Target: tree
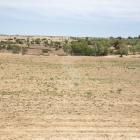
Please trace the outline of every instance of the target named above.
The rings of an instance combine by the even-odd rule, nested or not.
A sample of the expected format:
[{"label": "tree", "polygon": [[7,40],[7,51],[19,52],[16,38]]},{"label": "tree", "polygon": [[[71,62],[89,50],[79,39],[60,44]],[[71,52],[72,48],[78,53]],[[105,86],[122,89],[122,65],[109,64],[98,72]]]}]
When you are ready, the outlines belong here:
[{"label": "tree", "polygon": [[21,52],[21,47],[17,45],[14,45],[12,50],[14,54],[19,54],[20,50]]},{"label": "tree", "polygon": [[45,43],[43,44],[48,45],[48,40],[47,40],[43,42]]},{"label": "tree", "polygon": [[136,45],[137,51],[140,55],[140,43]]},{"label": "tree", "polygon": [[29,42],[29,36],[27,39],[27,42]]},{"label": "tree", "polygon": [[67,44],[64,44],[63,47],[63,51],[67,54],[65,55],[70,54],[71,54],[72,50],[71,45]]},{"label": "tree", "polygon": [[68,44],[68,40],[65,40],[65,43]]},{"label": "tree", "polygon": [[123,41],[118,39],[114,41],[113,44],[116,49],[119,49],[118,45],[123,44]]},{"label": "tree", "polygon": [[120,36],[116,38],[120,40],[122,39],[124,39]]},{"label": "tree", "polygon": [[120,44],[119,47],[119,53],[121,56],[119,57],[123,57],[123,55],[128,55],[128,49],[127,45],[123,44]]},{"label": "tree", "polygon": [[22,47],[22,55],[25,55],[28,50],[24,47]]},{"label": "tree", "polygon": [[133,39],[130,35],[128,38],[129,39]]},{"label": "tree", "polygon": [[103,55],[108,55],[109,51],[107,46],[104,46],[104,50]]},{"label": "tree", "polygon": [[59,47],[57,47],[56,46],[55,51],[58,51],[59,49]]},{"label": "tree", "polygon": [[88,37],[86,37],[86,41],[88,41]]},{"label": "tree", "polygon": [[105,49],[103,45],[99,43],[95,44],[93,46],[93,53],[97,56],[103,55],[104,51],[104,49]]},{"label": "tree", "polygon": [[51,40],[50,45],[52,48],[54,44]]},{"label": "tree", "polygon": [[73,41],[71,45],[72,50],[72,54],[73,53],[77,55],[82,55],[89,56],[93,54],[93,51],[91,47],[89,47],[86,41],[87,40],[81,40],[80,42],[78,41]]},{"label": "tree", "polygon": [[135,45],[129,48],[130,52],[134,53],[132,54],[135,55],[137,51],[137,46]]},{"label": "tree", "polygon": [[27,43],[28,49],[30,45],[30,44],[28,41]]},{"label": "tree", "polygon": [[37,38],[35,41],[36,44],[40,44],[41,40],[40,42],[40,38]]}]

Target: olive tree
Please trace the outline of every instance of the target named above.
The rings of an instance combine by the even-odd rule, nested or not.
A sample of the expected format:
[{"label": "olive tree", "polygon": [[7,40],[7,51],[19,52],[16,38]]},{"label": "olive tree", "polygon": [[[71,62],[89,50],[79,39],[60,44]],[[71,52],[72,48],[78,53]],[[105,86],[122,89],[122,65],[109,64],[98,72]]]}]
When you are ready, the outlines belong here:
[{"label": "olive tree", "polygon": [[105,49],[103,45],[99,43],[95,44],[93,46],[93,53],[97,56],[103,55],[104,51],[104,49]]},{"label": "olive tree", "polygon": [[64,44],[63,47],[63,51],[66,52],[66,55],[71,53],[72,50],[71,45],[68,44]]},{"label": "olive tree", "polygon": [[123,57],[123,55],[128,55],[128,49],[127,45],[123,44],[120,44],[119,47],[119,51],[120,57]]}]

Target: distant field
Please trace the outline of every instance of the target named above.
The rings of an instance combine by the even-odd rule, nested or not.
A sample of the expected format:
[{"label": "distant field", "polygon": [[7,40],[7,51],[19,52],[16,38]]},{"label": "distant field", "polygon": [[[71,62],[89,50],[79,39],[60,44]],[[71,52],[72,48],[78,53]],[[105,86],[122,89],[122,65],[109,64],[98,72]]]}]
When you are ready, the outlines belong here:
[{"label": "distant field", "polygon": [[25,56],[13,54],[0,54],[0,140],[79,140],[140,140],[140,58],[120,58],[98,57],[64,56],[62,57],[58,56],[54,57],[48,56]]}]

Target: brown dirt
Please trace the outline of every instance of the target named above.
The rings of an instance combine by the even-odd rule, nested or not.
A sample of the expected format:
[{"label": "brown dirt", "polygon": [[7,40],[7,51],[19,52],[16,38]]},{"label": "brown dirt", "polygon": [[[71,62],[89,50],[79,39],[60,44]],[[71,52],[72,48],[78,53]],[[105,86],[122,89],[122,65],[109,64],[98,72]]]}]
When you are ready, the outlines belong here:
[{"label": "brown dirt", "polygon": [[115,57],[111,58],[107,57],[73,57],[69,56],[65,57],[55,56],[36,56],[5,54],[0,53],[0,139],[11,140],[139,140],[140,138],[140,58],[123,58]]}]

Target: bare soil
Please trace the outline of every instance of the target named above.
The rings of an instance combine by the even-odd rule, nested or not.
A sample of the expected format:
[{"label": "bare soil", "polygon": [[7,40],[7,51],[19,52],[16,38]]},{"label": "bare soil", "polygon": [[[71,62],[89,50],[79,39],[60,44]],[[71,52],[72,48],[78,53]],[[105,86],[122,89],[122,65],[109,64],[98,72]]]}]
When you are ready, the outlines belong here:
[{"label": "bare soil", "polygon": [[125,58],[113,57],[102,57],[60,56],[36,56],[8,54],[0,53],[0,140],[140,140],[140,58],[133,58],[129,57]]}]

